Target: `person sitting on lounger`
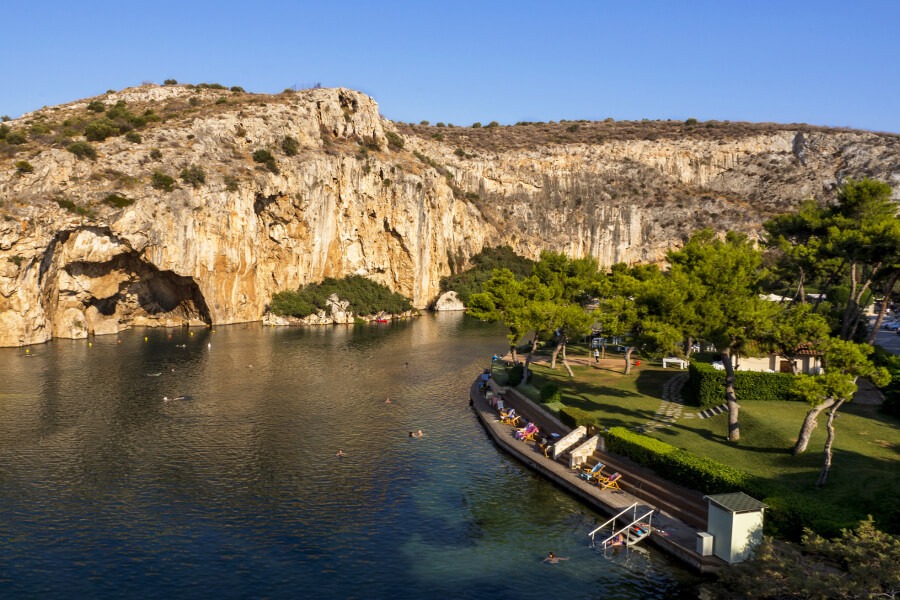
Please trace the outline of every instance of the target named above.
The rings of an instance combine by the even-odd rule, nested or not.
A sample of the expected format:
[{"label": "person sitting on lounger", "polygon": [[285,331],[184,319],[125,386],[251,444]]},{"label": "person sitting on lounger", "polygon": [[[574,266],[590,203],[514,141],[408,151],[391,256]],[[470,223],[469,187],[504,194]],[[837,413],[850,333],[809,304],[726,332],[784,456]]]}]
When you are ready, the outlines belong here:
[{"label": "person sitting on lounger", "polygon": [[524,428],[518,429],[515,435],[516,439],[523,440],[530,437],[534,435],[538,430],[537,426],[534,423],[530,422]]}]

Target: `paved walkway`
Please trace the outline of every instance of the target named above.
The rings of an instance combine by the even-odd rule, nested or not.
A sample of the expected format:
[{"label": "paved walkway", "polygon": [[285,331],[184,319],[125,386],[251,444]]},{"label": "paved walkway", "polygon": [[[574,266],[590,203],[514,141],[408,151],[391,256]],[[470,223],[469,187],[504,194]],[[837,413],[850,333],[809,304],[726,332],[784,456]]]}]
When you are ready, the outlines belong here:
[{"label": "paved walkway", "polygon": [[[476,381],[469,390],[471,403],[484,427],[499,446],[528,466],[571,493],[611,516],[638,502],[638,513],[655,510],[652,520],[654,532],[646,540],[700,572],[714,571],[725,563],[716,557],[703,557],[695,551],[698,532],[704,530],[706,522],[706,503],[699,492],[687,489],[672,483],[622,457],[600,452],[595,453],[595,459],[602,461],[611,472],[618,471],[623,475],[622,492],[602,490],[577,476],[580,470],[570,469],[566,460],[556,461],[547,457],[532,443],[524,443],[514,438],[515,429],[499,422],[498,414],[480,392]],[[570,431],[554,417],[513,389],[507,389],[503,395],[506,406],[514,407],[519,414],[536,424],[543,432],[564,435]]]}]

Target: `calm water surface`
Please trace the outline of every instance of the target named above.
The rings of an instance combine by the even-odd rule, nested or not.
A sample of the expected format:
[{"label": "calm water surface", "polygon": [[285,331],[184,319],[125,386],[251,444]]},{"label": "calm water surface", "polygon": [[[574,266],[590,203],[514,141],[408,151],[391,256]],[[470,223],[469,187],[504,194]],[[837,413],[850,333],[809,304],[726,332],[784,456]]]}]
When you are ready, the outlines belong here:
[{"label": "calm water surface", "polygon": [[[493,353],[505,348],[503,331],[452,313],[397,324],[312,329],[233,326],[207,330],[141,330],[84,341],[59,340],[29,349],[0,349],[0,597],[81,598],[421,598],[434,593],[450,598],[672,598],[687,593],[685,572],[661,555],[642,551],[605,556],[589,548],[587,534],[603,518],[530,472],[494,447],[467,404],[468,385]],[[540,561],[550,549],[571,559],[552,566]],[[424,439],[409,439],[408,431],[422,428]]]}]

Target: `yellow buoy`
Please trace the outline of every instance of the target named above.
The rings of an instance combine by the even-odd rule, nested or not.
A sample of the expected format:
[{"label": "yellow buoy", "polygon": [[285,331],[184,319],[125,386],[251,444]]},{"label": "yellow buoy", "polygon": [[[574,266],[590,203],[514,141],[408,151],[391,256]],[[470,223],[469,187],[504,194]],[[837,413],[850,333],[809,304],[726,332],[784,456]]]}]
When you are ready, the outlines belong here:
[{"label": "yellow buoy", "polygon": [[195,333],[191,331],[190,334],[190,336],[193,336],[194,334]]},{"label": "yellow buoy", "polygon": [[148,337],[146,335],[144,338],[145,343],[146,342],[148,341]]},{"label": "yellow buoy", "polygon": [[92,347],[92,342],[89,342],[89,347]]}]

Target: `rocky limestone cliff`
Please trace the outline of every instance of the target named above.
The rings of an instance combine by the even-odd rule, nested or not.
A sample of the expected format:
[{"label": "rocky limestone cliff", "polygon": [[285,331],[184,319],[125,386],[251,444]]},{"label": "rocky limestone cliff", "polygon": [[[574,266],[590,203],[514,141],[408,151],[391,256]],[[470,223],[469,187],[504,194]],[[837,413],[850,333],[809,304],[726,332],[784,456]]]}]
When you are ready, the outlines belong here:
[{"label": "rocky limestone cliff", "polygon": [[[347,89],[314,89],[272,97],[182,86],[143,86],[99,98],[106,107],[121,101],[136,115],[146,110],[163,119],[140,128],[138,136],[117,136],[93,143],[97,159],[79,158],[66,147],[93,117],[87,100],[45,109],[7,123],[12,131],[28,134],[25,144],[0,144],[0,346],[21,345],[114,332],[136,325],[224,324],[261,319],[273,293],[330,277],[361,273],[411,298],[415,306],[424,307],[437,299],[441,277],[461,268],[485,246],[507,245],[534,259],[543,248],[597,257],[601,263],[657,261],[700,226],[758,232],[761,221],[808,198],[829,201],[842,178],[874,176],[900,187],[900,145],[896,136],[805,128],[774,127],[712,138],[664,131],[660,139],[543,139],[507,139],[516,126],[479,131],[394,124],[382,118],[373,99]],[[188,168],[201,169],[204,181],[186,178],[170,192],[154,184],[154,172],[176,178]],[[257,150],[270,150],[275,162],[254,162]],[[297,142],[292,150],[283,143],[287,137]]]}]

